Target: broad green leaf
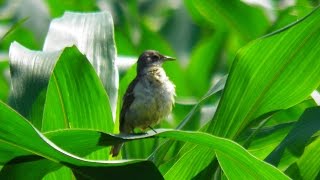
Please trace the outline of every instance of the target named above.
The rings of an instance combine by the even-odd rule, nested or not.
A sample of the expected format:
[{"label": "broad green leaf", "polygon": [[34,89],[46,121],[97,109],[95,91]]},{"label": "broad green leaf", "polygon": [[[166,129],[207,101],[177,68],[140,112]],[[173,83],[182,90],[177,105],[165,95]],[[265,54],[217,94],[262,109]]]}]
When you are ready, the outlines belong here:
[{"label": "broad green leaf", "polygon": [[[42,52],[29,50],[14,42],[10,48],[10,67],[12,78],[11,106],[15,108],[18,112],[33,122],[32,114],[30,115],[32,108],[36,109],[40,109],[44,106],[40,102],[37,107],[33,107],[39,95],[47,86],[50,75],[54,65],[64,48],[68,46],[76,45],[82,53],[86,55],[98,74],[104,85],[110,98],[111,107],[113,111],[113,118],[115,118],[116,105],[117,99],[118,75],[114,60],[116,55],[113,36],[113,25],[111,15],[105,12],[99,13],[66,13],[63,17],[52,21],[46,41]],[[33,114],[42,114],[41,111]],[[95,27],[93,30],[91,27]]]},{"label": "broad green leaf", "polygon": [[[12,151],[22,150],[34,155],[32,156],[23,156],[28,158],[18,157],[11,161],[11,164],[27,163],[31,160],[41,160],[41,157],[48,159],[56,163],[64,164],[71,168],[77,177],[81,174],[93,178],[101,177],[108,174],[108,177],[113,175],[124,176],[133,176],[139,173],[141,177],[144,175],[149,177],[152,175],[156,177],[156,172],[150,163],[136,160],[126,161],[93,161],[86,160],[71,154],[61,149],[35,129],[31,124],[3,103],[0,103],[0,119],[3,126],[0,126],[0,140],[12,147]],[[95,131],[87,131],[86,133],[82,133],[83,137],[81,138],[95,146],[109,145],[121,142],[140,138],[157,137],[172,138],[178,140],[186,141],[212,148],[220,152],[226,153],[236,162],[234,166],[240,167],[247,176],[260,177],[267,177],[281,179],[286,179],[286,176],[275,168],[249,154],[247,151],[237,144],[229,140],[216,137],[208,134],[197,132],[188,132],[169,130],[158,130],[157,134],[150,132],[147,134],[137,135],[126,137],[119,137],[111,136],[107,134]],[[146,172],[141,174],[141,171],[137,170],[134,171],[134,168],[143,168]],[[233,173],[228,171],[224,172],[230,177],[234,177]],[[60,138],[60,140],[64,140],[63,144],[71,143],[65,138]],[[1,171],[3,178],[11,174],[5,174],[6,171]],[[237,163],[243,163],[251,166],[241,166]],[[79,129],[76,138],[81,134]],[[90,137],[90,141],[85,139]],[[129,174],[122,174],[125,172]],[[94,145],[92,142],[96,142]]]},{"label": "broad green leaf", "polygon": [[[225,167],[225,169],[239,167],[239,171],[243,171],[242,176],[253,177],[265,177],[281,179],[287,179],[287,177],[282,173],[274,167],[256,158],[249,153],[243,148],[239,145],[231,141],[226,139],[220,138],[207,134],[199,132],[182,131],[172,130],[166,130],[158,129],[156,134],[151,131],[146,134],[127,136],[122,137],[118,136],[114,136],[107,134],[95,131],[87,130],[69,130],[59,131],[57,135],[55,132],[50,133],[50,137],[56,136],[55,141],[59,140],[60,146],[65,147],[74,148],[74,146],[69,145],[70,141],[65,140],[71,138],[70,140],[80,138],[84,143],[84,147],[91,149],[93,149],[97,146],[102,146],[109,145],[117,143],[145,138],[155,137],[170,138],[174,139],[193,143],[213,149],[222,153],[221,157],[225,157],[226,153],[230,159],[234,163]],[[225,173],[229,175],[229,177],[234,178],[236,177],[232,170],[225,170]],[[167,178],[177,178],[180,176],[164,176]],[[76,144],[80,144],[77,141]]]},{"label": "broad green leaf", "polygon": [[118,93],[118,71],[115,63],[116,51],[114,39],[114,35],[113,22],[111,14],[107,12],[87,13],[79,13],[67,12],[60,18],[54,19],[51,23],[45,42],[43,49],[45,51],[52,51],[61,50],[69,46],[76,45],[80,52],[86,55],[88,59],[96,71],[102,82],[108,94],[112,111],[114,122],[116,117],[116,112]]},{"label": "broad green leaf", "polygon": [[299,120],[291,130],[287,136],[285,138],[274,151],[270,153],[268,157],[264,160],[269,163],[277,166],[279,162],[280,162],[282,154],[283,154],[285,149],[287,149],[293,154],[296,156],[300,156],[302,154],[307,143],[314,133],[315,133],[320,130],[320,120],[319,122],[320,109],[319,107],[315,107],[306,110]]},{"label": "broad green leaf", "polygon": [[[316,179],[319,177],[320,161],[320,139],[319,136],[316,140],[306,147],[304,152],[302,156],[300,157],[296,163],[299,169],[299,171],[296,171],[292,174],[288,174],[293,178],[302,177],[302,179]],[[299,173],[299,176],[296,176],[296,173]]]},{"label": "broad green leaf", "polygon": [[[260,123],[257,127],[251,128],[240,135],[238,139],[246,147],[248,147],[248,151],[260,159],[265,159],[281,142],[299,119],[306,109],[317,105],[311,100],[307,100],[293,107],[286,110],[279,111],[274,114],[269,118]],[[263,123],[261,128],[258,127]]]},{"label": "broad green leaf", "polygon": [[0,91],[0,100],[4,101],[8,101],[7,100],[9,93],[9,82],[7,81],[5,73],[6,73],[6,69],[7,71],[9,67],[9,65],[8,61],[4,61],[0,60],[0,88],[1,86]]},{"label": "broad green leaf", "polygon": [[111,110],[108,97],[100,81],[91,65],[84,55],[79,52],[75,46],[71,48],[66,48],[61,55],[55,66],[49,82],[46,98],[43,120],[42,127],[42,131],[49,131],[67,128],[80,128],[93,129],[105,132],[113,132],[113,124]]},{"label": "broad green leaf", "polygon": [[[36,156],[22,156],[19,158],[17,158],[10,161],[4,166],[0,173],[0,178],[3,179],[42,179],[46,174],[47,173],[58,169],[59,168],[59,164],[53,162],[46,159],[40,158]],[[31,173],[25,173],[27,172],[33,172]]]},{"label": "broad green leaf", "polygon": [[[229,175],[228,177],[232,178],[236,178],[237,174],[233,172],[233,168],[238,168],[241,175],[248,178],[253,177],[259,177],[283,179],[288,179],[286,176],[274,167],[256,158],[249,153],[243,148],[239,145],[229,140],[213,136],[209,134],[199,132],[183,131],[173,130],[157,129],[157,133],[150,131],[146,134],[122,137],[122,141],[125,140],[127,141],[141,138],[156,137],[168,138],[182,141],[194,143],[219,152],[223,158],[229,158],[233,164],[225,165],[227,166],[222,165],[222,167],[228,169],[224,172]],[[114,144],[117,142],[115,137],[109,137],[105,135],[99,139],[108,145],[112,140]],[[165,177],[167,179],[182,179],[178,172],[177,172],[176,176],[170,176],[166,174]],[[182,166],[180,170],[184,170]],[[113,140],[110,138],[114,138]],[[106,140],[103,139],[106,138]]]},{"label": "broad green leaf", "polygon": [[68,10],[71,11],[85,12],[94,11],[98,10],[97,6],[96,1],[92,0],[71,0],[67,1],[59,0],[45,0],[45,1],[52,16],[55,17],[63,15],[64,12]]},{"label": "broad green leaf", "polygon": [[[12,109],[2,102],[0,102],[0,120],[2,125],[0,127],[0,142],[6,144],[10,148],[11,152],[20,152],[22,151],[31,154],[31,156],[19,156],[21,157],[11,156],[12,159],[9,164],[29,163],[27,162],[40,160],[43,158],[50,160],[50,162],[57,163],[61,165],[65,165],[72,169],[76,177],[81,178],[93,178],[93,179],[105,177],[123,178],[128,177],[132,177],[157,178],[161,177],[158,171],[150,161],[132,160],[110,161],[99,161],[87,160],[71,154],[65,151],[56,145],[44,136],[25,119]],[[0,173],[0,177],[11,177],[17,175],[7,174],[6,175],[5,166]],[[141,169],[145,169],[145,173],[141,173]],[[33,174],[36,175],[36,170]],[[68,141],[64,142],[68,144]]]},{"label": "broad green leaf", "polygon": [[66,180],[71,179],[69,180],[74,179],[75,179],[75,178],[71,170],[69,169],[71,168],[68,168],[64,166],[65,167],[62,167],[52,173],[49,173],[45,175],[42,179],[45,180],[56,180],[61,179],[61,177]]},{"label": "broad green leaf", "polygon": [[230,1],[227,3],[221,0],[209,0],[205,1],[185,0],[189,8],[192,7],[200,14],[209,22],[211,22],[214,26],[218,28],[220,27],[227,28],[237,33],[243,40],[247,41],[262,35],[264,34],[269,25],[268,21],[262,10],[248,5],[240,1],[234,0]]},{"label": "broad green leaf", "polygon": [[279,8],[280,10],[281,11],[277,12],[277,18],[270,29],[267,30],[270,32],[280,29],[285,26],[296,21],[296,20],[301,18],[303,17],[312,11],[313,7],[306,5],[307,4],[301,5],[301,3],[298,5],[292,6],[285,9],[280,9],[279,6],[278,6],[274,8]]},{"label": "broad green leaf", "polygon": [[[238,136],[250,122],[262,115],[282,109],[286,109],[299,103],[308,97],[314,89],[318,87],[320,83],[320,61],[317,60],[320,55],[320,24],[317,22],[320,17],[320,9],[318,8],[303,19],[292,25],[274,33],[251,42],[239,51],[234,62],[228,78],[224,92],[216,113],[211,123],[206,131],[213,134],[234,139]],[[186,159],[193,157],[195,152],[202,154],[194,161],[198,162],[200,170],[206,167],[214,159],[214,154],[207,151],[187,146],[185,148],[188,152],[188,156],[182,153],[178,155]],[[179,159],[172,167],[173,171],[178,166],[183,166],[191,172],[194,162],[190,162],[183,164]],[[189,178],[194,176],[200,171],[195,171],[184,178]]]}]

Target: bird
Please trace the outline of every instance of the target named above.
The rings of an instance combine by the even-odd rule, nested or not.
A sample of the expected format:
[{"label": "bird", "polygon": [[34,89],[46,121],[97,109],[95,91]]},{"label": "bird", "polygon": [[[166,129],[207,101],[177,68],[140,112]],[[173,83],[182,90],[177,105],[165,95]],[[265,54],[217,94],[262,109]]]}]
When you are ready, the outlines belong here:
[{"label": "bird", "polygon": [[[139,128],[143,130],[149,128],[155,131],[152,127],[157,124],[171,113],[173,107],[175,102],[175,86],[169,79],[161,65],[165,62],[176,60],[174,58],[160,54],[158,51],[152,50],[145,50],[139,57],[137,63],[137,74],[136,76],[129,85],[123,97],[122,106],[120,113],[120,117],[119,130],[121,135],[126,135],[134,133],[134,128]],[[115,144],[109,153],[114,157],[118,155],[123,144]]]}]

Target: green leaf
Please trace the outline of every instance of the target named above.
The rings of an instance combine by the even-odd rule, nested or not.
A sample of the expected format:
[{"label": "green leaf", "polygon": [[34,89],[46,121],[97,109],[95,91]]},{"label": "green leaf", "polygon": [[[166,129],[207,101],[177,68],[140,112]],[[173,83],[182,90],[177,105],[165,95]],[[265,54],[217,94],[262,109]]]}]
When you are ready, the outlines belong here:
[{"label": "green leaf", "polygon": [[236,32],[243,40],[247,41],[262,35],[264,34],[269,25],[268,21],[262,10],[248,5],[240,1],[234,0],[230,1],[227,3],[221,0],[209,0],[205,1],[185,0],[188,5],[189,9],[192,7],[199,13],[196,14],[201,14],[207,21],[212,23],[216,27],[222,29],[226,28]]},{"label": "green leaf", "polygon": [[301,103],[294,106],[286,110],[282,110],[277,112],[270,117],[263,121],[256,127],[251,128],[242,133],[237,139],[246,147],[248,147],[248,151],[260,159],[265,159],[281,142],[299,119],[306,109],[312,107],[316,106],[315,102],[311,100],[306,100]]},{"label": "green leaf", "polygon": [[287,149],[296,156],[301,156],[307,143],[314,133],[315,133],[320,130],[320,123],[319,121],[320,109],[319,107],[315,107],[306,110],[299,120],[291,130],[287,136],[285,138],[274,151],[270,153],[268,157],[264,160],[269,163],[277,166],[279,162],[280,162],[282,154],[283,154],[285,149]]},{"label": "green leaf", "polygon": [[[108,97],[99,78],[97,76],[91,65],[85,56],[80,53],[76,47],[72,47],[64,50],[55,66],[49,82],[43,116],[41,132],[43,132],[68,128],[79,128],[92,129],[110,133],[113,132],[114,126]],[[86,158],[95,159],[108,159],[109,155],[109,148],[105,148],[98,152],[95,152]]]},{"label": "green leaf", "polygon": [[[36,101],[41,102],[41,100],[37,100],[40,93],[47,87],[49,78],[54,65],[64,48],[68,46],[76,45],[82,53],[86,55],[98,74],[110,98],[111,107],[113,112],[113,118],[115,119],[116,106],[117,102],[118,76],[117,69],[114,62],[116,54],[113,35],[113,22],[110,14],[106,12],[99,13],[66,13],[63,17],[52,21],[45,43],[44,47],[42,52],[28,50],[17,43],[13,43],[10,48],[10,67],[12,79],[12,91],[10,99],[13,101],[9,104],[21,114],[26,117],[32,122],[37,121],[30,114],[33,109],[40,109],[40,111],[32,114],[37,115],[42,114],[41,108],[43,107],[43,103],[35,103]],[[40,128],[41,123],[37,123],[37,127]]]},{"label": "green leaf", "polygon": [[100,81],[91,65],[84,55],[79,52],[75,46],[64,50],[55,66],[49,82],[46,98],[43,120],[42,127],[42,131],[49,131],[67,128],[82,128],[93,129],[105,132],[113,132],[113,124],[111,110],[108,97]]},{"label": "green leaf", "polygon": [[[126,136],[120,137],[111,136],[106,134],[101,134],[100,140],[101,144],[110,145],[110,143],[114,144],[115,143],[134,140],[142,138],[158,137],[167,138],[188,142],[194,143],[211,149],[211,151],[216,150],[222,158],[228,158],[228,161],[233,163],[227,165],[223,164],[222,167],[226,169],[225,172],[229,178],[236,178],[239,174],[244,177],[250,178],[251,177],[260,177],[273,178],[288,179],[286,176],[274,167],[256,158],[249,153],[243,148],[239,145],[229,140],[213,136],[209,134],[198,132],[184,131],[172,130],[160,129],[156,129],[157,133],[150,131],[146,134]],[[165,178],[171,179],[174,178],[183,178],[180,176],[173,176],[173,174],[166,174]],[[176,170],[177,175],[182,172],[183,168],[182,166],[179,170]],[[240,170],[234,173],[234,168],[238,168]],[[219,161],[221,163],[228,163],[223,160]]]},{"label": "green leaf", "polygon": [[52,21],[46,38],[43,50],[46,51],[53,51],[60,50],[73,45],[77,46],[81,53],[85,54],[87,58],[91,63],[102,82],[107,92],[110,101],[114,122],[116,117],[116,112],[118,93],[118,70],[115,63],[116,51],[114,37],[114,33],[113,22],[111,14],[107,12],[83,13],[65,12],[63,16]]},{"label": "green leaf", "polygon": [[209,90],[200,100],[191,110],[186,116],[182,122],[178,125],[177,129],[189,129],[190,125],[188,124],[192,123],[192,118],[195,114],[195,113],[201,106],[202,105],[210,98],[215,95],[216,95],[216,93],[221,91],[223,90],[227,79],[227,75],[226,75],[223,77],[213,86]]},{"label": "green leaf", "polygon": [[9,65],[8,61],[1,61],[0,59],[0,88],[1,86],[0,91],[0,100],[5,101],[7,101],[8,96],[9,92],[9,82],[7,81],[5,73],[6,73],[6,69],[7,71],[9,67]]},{"label": "green leaf", "polygon": [[[105,161],[89,161],[66,152],[54,144],[40,133],[26,120],[4,104],[0,102],[0,119],[3,126],[0,126],[0,140],[12,147],[12,151],[24,151],[37,156],[25,156],[21,158],[16,158],[9,163],[11,164],[28,163],[40,160],[38,156],[48,159],[54,162],[66,165],[72,169],[76,176],[82,175],[82,177],[87,176],[93,178],[101,177],[108,174],[108,177],[117,176],[134,176],[138,173],[142,177],[147,176],[152,177],[157,175],[155,170],[150,163],[136,160],[126,161],[115,161],[111,162]],[[251,155],[239,145],[229,140],[198,132],[187,132],[171,130],[158,130],[157,134],[150,132],[146,134],[123,137],[118,137],[95,131],[87,131],[83,133],[81,138],[95,146],[99,146],[115,144],[120,142],[143,138],[156,137],[171,138],[189,142],[212,148],[220,152],[227,154],[235,162],[234,166],[239,167],[247,177],[267,177],[281,179],[287,179],[286,176],[275,168]],[[235,177],[235,174],[226,167],[225,173],[230,177]],[[1,172],[2,177],[9,177],[13,174],[7,174],[5,170]],[[65,137],[63,142],[66,146],[69,142]],[[143,167],[146,172],[142,173],[138,169]],[[75,131],[77,139],[80,136],[79,131]],[[239,163],[244,164],[242,167]],[[172,176],[165,176],[169,178]],[[123,174],[125,172],[128,174]]]},{"label": "green leaf", "polygon": [[[234,62],[228,78],[224,92],[215,115],[206,132],[233,139],[239,135],[251,121],[264,114],[291,107],[306,99],[311,93],[315,89],[319,86],[320,80],[320,63],[317,59],[320,55],[320,37],[319,33],[320,27],[318,20],[320,17],[320,9],[318,8],[305,18],[290,26],[274,33],[254,41],[250,43],[239,51]],[[178,155],[186,159],[193,157],[195,155],[190,151],[202,152],[194,162],[190,161],[184,164],[184,168],[190,171],[194,168],[193,164],[198,162],[200,171],[210,164],[214,157],[212,153],[186,145],[184,149],[189,152],[188,156],[183,153]],[[171,168],[173,169],[177,166],[183,166],[181,161],[177,159],[177,163]],[[196,175],[199,171],[197,171],[184,178],[192,177]]]},{"label": "green leaf", "polygon": [[298,170],[291,174],[288,173],[289,176],[293,178],[302,177],[302,179],[316,179],[319,177],[320,161],[320,139],[318,136],[318,138],[305,148],[305,150],[303,154],[297,161],[295,165],[297,165],[298,169]]},{"label": "green leaf", "polygon": [[45,174],[47,175],[42,178],[44,180],[56,180],[61,178],[62,177],[67,180],[69,179],[72,180],[70,179],[75,179],[75,178],[71,170],[69,169],[71,168],[68,168],[64,166],[65,167],[60,168],[52,173]]},{"label": "green leaf", "polygon": [[45,0],[46,3],[52,16],[55,17],[63,15],[64,12],[68,10],[71,11],[86,12],[90,11],[94,11],[98,10],[97,6],[96,1],[92,0],[71,0],[67,1],[59,0]]},{"label": "green leaf", "polygon": [[[7,149],[10,149],[11,154],[6,155],[11,159],[8,165],[16,165],[22,163],[30,163],[30,161],[35,161],[35,164],[44,158],[50,160],[50,162],[57,163],[60,165],[65,165],[72,169],[72,170],[78,178],[100,178],[108,176],[108,177],[121,178],[134,177],[151,178],[160,178],[161,176],[155,166],[150,161],[134,160],[108,161],[99,161],[87,160],[71,154],[58,147],[51,141],[44,136],[25,119],[12,109],[2,102],[0,102],[0,123],[2,124],[0,127],[0,142],[7,145]],[[24,176],[25,171],[21,174],[12,174],[12,171],[6,172],[6,167],[4,167],[0,173],[1,179],[8,177]],[[147,172],[140,173],[142,168]],[[66,139],[63,143],[70,143]],[[37,170],[31,174],[36,175]],[[25,156],[17,157],[18,154]],[[3,153],[2,146],[0,152]],[[27,156],[28,153],[32,155]],[[25,152],[23,154],[19,152]],[[11,156],[15,153],[15,156]]]}]

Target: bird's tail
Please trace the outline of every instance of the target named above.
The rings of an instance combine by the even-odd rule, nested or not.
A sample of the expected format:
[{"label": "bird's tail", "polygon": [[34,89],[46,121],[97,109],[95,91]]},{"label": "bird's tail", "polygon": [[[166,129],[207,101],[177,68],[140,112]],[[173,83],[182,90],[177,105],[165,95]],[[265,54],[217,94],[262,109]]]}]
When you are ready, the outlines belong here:
[{"label": "bird's tail", "polygon": [[116,157],[118,155],[123,144],[124,143],[119,143],[121,144],[117,144],[113,146],[112,147],[112,148],[110,152],[111,155],[112,153],[112,157]]}]

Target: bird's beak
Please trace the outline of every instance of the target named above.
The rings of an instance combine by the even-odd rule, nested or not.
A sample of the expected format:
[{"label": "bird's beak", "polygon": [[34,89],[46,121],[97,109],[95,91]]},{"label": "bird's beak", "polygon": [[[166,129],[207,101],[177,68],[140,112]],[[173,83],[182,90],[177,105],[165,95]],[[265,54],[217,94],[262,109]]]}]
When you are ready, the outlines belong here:
[{"label": "bird's beak", "polygon": [[177,59],[169,56],[164,56],[163,59],[163,61],[173,61]]}]

